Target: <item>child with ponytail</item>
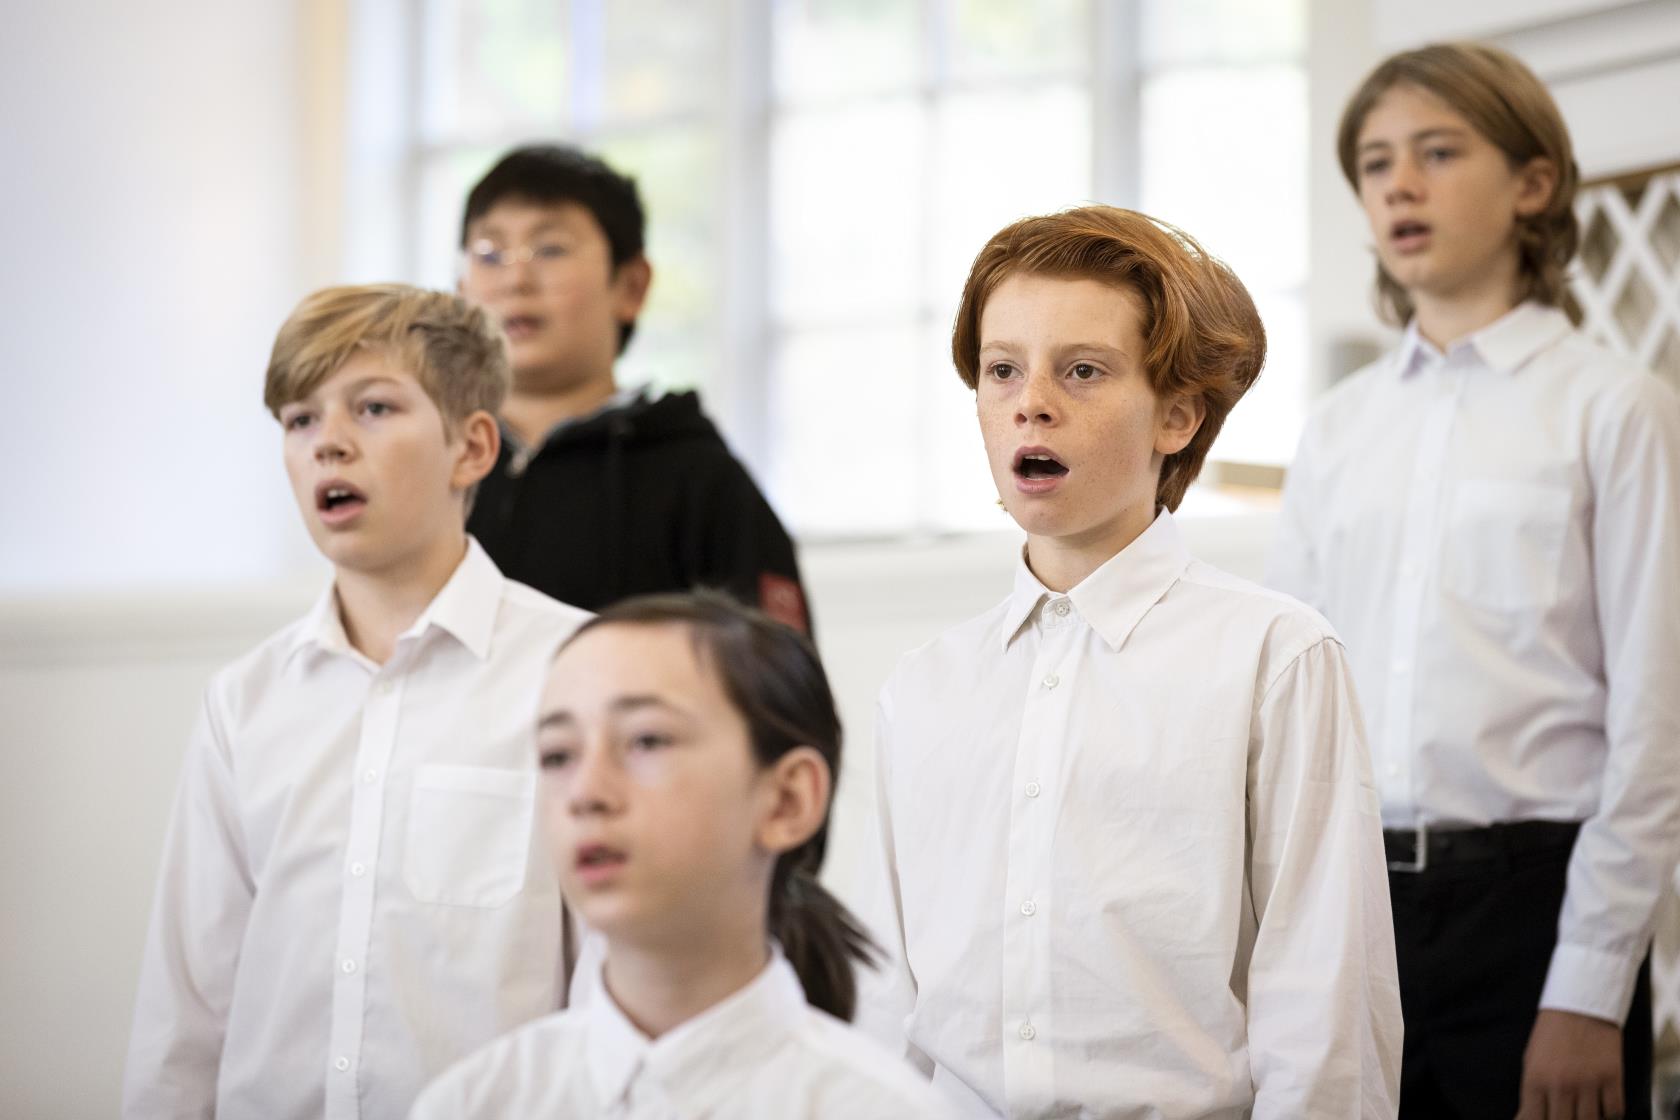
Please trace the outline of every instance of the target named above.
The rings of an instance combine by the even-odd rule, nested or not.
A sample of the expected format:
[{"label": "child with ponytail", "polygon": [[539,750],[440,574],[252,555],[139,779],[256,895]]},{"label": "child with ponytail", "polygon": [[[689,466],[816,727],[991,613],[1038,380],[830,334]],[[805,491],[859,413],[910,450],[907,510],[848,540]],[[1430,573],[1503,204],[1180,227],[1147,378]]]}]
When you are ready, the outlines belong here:
[{"label": "child with ponytail", "polygon": [[703,594],[641,597],[615,605],[585,624],[554,658],[542,695],[537,734],[546,835],[570,906],[605,942],[604,965],[581,981],[580,1006],[527,1025],[467,1058],[427,1089],[412,1118],[492,1116],[879,1118],[939,1116],[942,1110],[927,1083],[847,1025],[856,1005],[855,963],[868,961],[871,945],[855,919],[817,882],[842,735],[828,681],[806,638],[723,597]]}]

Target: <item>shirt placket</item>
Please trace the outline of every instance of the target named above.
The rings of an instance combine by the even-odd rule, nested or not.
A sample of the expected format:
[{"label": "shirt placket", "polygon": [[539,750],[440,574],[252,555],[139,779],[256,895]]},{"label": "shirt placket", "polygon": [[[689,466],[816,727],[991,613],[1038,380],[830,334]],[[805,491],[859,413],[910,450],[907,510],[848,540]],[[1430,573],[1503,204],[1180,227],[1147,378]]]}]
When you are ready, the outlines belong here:
[{"label": "shirt placket", "polygon": [[1056,597],[1044,602],[1036,625],[1038,644],[1025,696],[1010,797],[1010,819],[1003,905],[1003,992],[1001,1034],[1003,1049],[1004,1094],[1011,1112],[1026,1111],[1053,1097],[1052,948],[1049,937],[1052,908],[1051,878],[1055,822],[1061,797],[1063,752],[1070,721],[1071,688],[1062,678],[1069,670],[1072,647],[1081,626],[1067,597]]},{"label": "shirt placket", "polygon": [[1420,375],[1434,381],[1434,394],[1424,418],[1409,484],[1395,587],[1384,712],[1382,772],[1379,777],[1388,824],[1411,828],[1420,823],[1415,771],[1417,761],[1412,737],[1417,688],[1418,659],[1426,589],[1431,584],[1442,519],[1443,488],[1449,442],[1463,390],[1461,355],[1457,354]]},{"label": "shirt placket", "polygon": [[379,866],[389,767],[398,729],[404,678],[392,668],[396,657],[373,677],[363,711],[352,783],[349,835],[342,872],[341,904],[336,934],[325,1117],[329,1120],[350,1120],[360,1115],[358,1090],[363,1053],[368,959]]}]

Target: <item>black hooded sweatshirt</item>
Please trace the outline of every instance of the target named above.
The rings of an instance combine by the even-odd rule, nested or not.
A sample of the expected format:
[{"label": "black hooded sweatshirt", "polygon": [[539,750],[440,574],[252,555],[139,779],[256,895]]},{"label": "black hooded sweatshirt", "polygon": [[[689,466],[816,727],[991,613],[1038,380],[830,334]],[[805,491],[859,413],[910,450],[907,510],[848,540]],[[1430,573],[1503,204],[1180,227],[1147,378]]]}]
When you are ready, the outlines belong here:
[{"label": "black hooded sweatshirt", "polygon": [[809,616],[792,542],[768,503],[701,409],[696,393],[683,392],[652,399],[645,395],[557,428],[535,449],[516,448],[505,437],[495,468],[481,483],[467,527],[506,575],[571,605],[592,610],[637,593],[716,588],[809,632]]}]

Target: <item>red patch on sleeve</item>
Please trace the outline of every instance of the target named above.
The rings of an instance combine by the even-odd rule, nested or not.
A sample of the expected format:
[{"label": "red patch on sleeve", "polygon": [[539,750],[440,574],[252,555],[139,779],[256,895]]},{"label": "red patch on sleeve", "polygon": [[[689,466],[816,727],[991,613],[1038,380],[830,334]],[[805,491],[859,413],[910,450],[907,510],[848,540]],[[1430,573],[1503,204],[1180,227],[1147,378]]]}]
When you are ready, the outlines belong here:
[{"label": "red patch on sleeve", "polygon": [[807,611],[803,592],[798,582],[791,578],[770,572],[761,572],[759,580],[759,604],[761,610],[772,618],[803,633],[809,633]]}]

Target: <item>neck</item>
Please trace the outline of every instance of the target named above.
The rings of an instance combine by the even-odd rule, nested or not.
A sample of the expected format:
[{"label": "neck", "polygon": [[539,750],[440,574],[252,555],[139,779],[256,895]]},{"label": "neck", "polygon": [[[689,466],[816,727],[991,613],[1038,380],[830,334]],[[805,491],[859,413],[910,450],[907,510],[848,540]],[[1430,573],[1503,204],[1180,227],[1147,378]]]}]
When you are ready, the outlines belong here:
[{"label": "neck", "polygon": [[539,391],[513,390],[503,405],[502,420],[520,441],[527,446],[536,446],[557,424],[591,414],[606,403],[617,389],[610,373],[606,378],[593,380],[561,390]]},{"label": "neck", "polygon": [[375,663],[384,664],[392,656],[397,638],[409,628],[443,588],[463,560],[467,548],[464,530],[440,542],[437,547],[409,562],[379,571],[339,569],[335,577],[335,593],[346,635],[352,646]]},{"label": "neck", "polygon": [[1152,491],[1148,503],[1127,511],[1114,523],[1094,529],[1090,533],[1069,537],[1029,537],[1027,548],[1027,563],[1034,576],[1050,590],[1059,593],[1067,592],[1129,545],[1152,524],[1154,516]]},{"label": "neck", "polygon": [[708,938],[689,927],[680,940],[650,945],[609,938],[604,977],[608,993],[630,1021],[649,1038],[657,1038],[733,995],[751,983],[765,968],[771,956],[764,931],[763,912],[752,929],[737,929],[738,922]]},{"label": "neck", "polygon": [[1448,293],[1429,293],[1418,291],[1411,293],[1420,334],[1438,349],[1444,350],[1496,321],[1515,307],[1518,301],[1516,265],[1514,261],[1489,283]]}]

